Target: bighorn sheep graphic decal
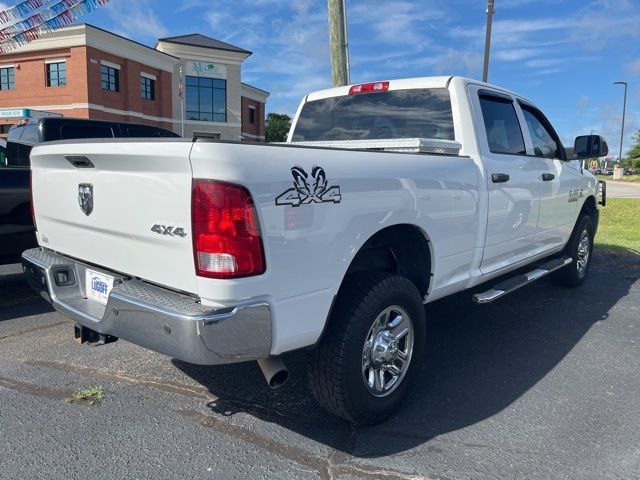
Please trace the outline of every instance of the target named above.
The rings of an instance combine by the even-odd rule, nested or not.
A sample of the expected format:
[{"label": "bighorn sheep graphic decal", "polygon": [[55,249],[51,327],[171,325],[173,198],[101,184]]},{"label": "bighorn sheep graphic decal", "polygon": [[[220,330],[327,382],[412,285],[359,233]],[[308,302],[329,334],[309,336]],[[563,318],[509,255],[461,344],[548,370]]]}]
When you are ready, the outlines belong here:
[{"label": "bighorn sheep graphic decal", "polygon": [[276,205],[290,205],[294,207],[298,207],[303,204],[332,202],[333,203],[340,203],[341,199],[340,186],[335,186],[329,187],[324,169],[319,166],[313,166],[310,178],[307,172],[301,166],[297,165],[291,168],[294,187],[287,190],[277,197],[275,201]]}]

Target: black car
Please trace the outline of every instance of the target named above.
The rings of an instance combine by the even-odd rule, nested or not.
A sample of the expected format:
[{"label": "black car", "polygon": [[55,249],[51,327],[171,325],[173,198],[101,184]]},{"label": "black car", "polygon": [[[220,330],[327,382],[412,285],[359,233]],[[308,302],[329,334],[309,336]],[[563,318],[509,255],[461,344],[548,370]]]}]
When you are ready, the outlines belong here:
[{"label": "black car", "polygon": [[95,138],[118,138],[179,137],[173,132],[162,128],[142,124],[59,117],[48,117],[35,119],[23,119],[10,129],[4,154],[0,156],[0,264],[18,262],[22,251],[37,246],[30,205],[30,163],[29,156],[33,146],[47,141]]}]

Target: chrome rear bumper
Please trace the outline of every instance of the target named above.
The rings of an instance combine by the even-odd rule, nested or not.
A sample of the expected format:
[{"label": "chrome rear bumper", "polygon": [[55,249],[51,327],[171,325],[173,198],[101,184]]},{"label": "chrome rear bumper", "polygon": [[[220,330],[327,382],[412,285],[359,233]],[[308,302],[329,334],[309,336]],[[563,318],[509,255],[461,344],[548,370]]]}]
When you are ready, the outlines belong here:
[{"label": "chrome rear bumper", "polygon": [[[239,362],[269,357],[271,348],[271,318],[269,306],[264,302],[244,304],[221,308],[202,306],[195,298],[98,268],[41,248],[24,251],[22,255],[22,264],[29,284],[57,309],[78,323],[99,333],[114,336],[189,363],[209,365]],[[105,273],[116,278],[106,306],[86,298],[84,278],[87,268]]]}]

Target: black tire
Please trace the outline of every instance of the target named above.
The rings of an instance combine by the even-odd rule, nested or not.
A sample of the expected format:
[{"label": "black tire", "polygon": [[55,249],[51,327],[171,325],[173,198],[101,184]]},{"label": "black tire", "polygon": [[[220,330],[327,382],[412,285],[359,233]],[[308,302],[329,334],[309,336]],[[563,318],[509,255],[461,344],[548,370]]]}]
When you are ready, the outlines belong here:
[{"label": "black tire", "polygon": [[[555,284],[568,287],[576,287],[582,284],[587,277],[593,256],[594,227],[593,222],[590,216],[585,214],[576,225],[568,242],[563,253],[573,259],[573,263],[568,266],[553,273],[551,278]],[[581,244],[586,237],[588,244],[586,248]]]},{"label": "black tire", "polygon": [[[424,306],[420,295],[414,284],[404,277],[378,272],[360,272],[347,278],[340,291],[325,334],[317,346],[310,354],[308,369],[309,384],[316,399],[322,407],[354,424],[367,425],[378,423],[389,417],[399,406],[406,396],[408,388],[423,356],[426,336],[426,323]],[[397,307],[405,311],[409,318],[401,321],[404,329],[408,325],[413,326],[412,337],[406,334],[398,342],[398,350],[409,351],[407,346],[411,337],[413,347],[405,368],[400,368],[404,372],[395,382],[389,381],[386,386],[390,389],[386,396],[376,396],[366,384],[363,362],[367,339],[371,337],[375,321],[381,313],[391,309],[388,318],[390,328],[393,319],[399,317]],[[382,376],[393,374],[382,367]],[[404,360],[396,358],[400,365],[404,365]],[[387,352],[392,355],[393,349]]]}]

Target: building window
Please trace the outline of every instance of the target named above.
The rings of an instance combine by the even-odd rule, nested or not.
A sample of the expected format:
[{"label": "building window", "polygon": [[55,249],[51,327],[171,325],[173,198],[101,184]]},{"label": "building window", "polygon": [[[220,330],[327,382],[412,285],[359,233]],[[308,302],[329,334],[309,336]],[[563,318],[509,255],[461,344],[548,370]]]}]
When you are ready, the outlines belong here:
[{"label": "building window", "polygon": [[15,70],[13,66],[11,67],[0,68],[0,90],[15,90]]},{"label": "building window", "polygon": [[186,115],[188,120],[193,120],[226,123],[227,119],[226,112],[226,80],[188,76],[186,78]]},{"label": "building window", "polygon": [[66,86],[67,77],[66,74],[66,62],[61,62],[57,63],[50,63],[46,64],[47,78],[47,86],[50,87]]},{"label": "building window", "polygon": [[102,64],[101,67],[101,84],[103,89],[116,92],[119,92],[119,70],[110,66]]},{"label": "building window", "polygon": [[254,106],[249,106],[248,115],[249,124],[255,124],[255,114],[256,110]]},{"label": "building window", "polygon": [[143,99],[154,100],[155,98],[155,80],[141,75],[141,96]]}]

